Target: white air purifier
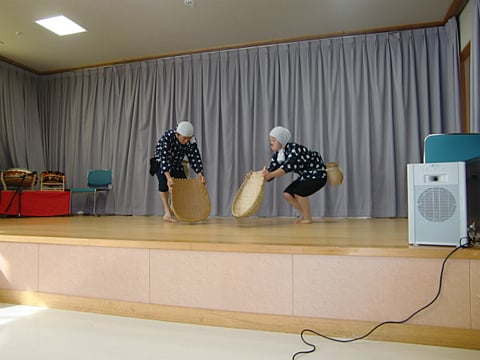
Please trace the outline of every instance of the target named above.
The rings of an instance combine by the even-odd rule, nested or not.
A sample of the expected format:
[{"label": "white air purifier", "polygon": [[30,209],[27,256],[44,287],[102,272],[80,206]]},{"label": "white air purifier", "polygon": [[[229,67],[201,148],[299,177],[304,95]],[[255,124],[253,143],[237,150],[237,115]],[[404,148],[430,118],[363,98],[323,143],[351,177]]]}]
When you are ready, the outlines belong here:
[{"label": "white air purifier", "polygon": [[409,243],[415,245],[434,245],[457,246],[465,243],[468,230],[467,223],[467,183],[466,162],[459,162],[407,164],[408,191],[408,219]]}]

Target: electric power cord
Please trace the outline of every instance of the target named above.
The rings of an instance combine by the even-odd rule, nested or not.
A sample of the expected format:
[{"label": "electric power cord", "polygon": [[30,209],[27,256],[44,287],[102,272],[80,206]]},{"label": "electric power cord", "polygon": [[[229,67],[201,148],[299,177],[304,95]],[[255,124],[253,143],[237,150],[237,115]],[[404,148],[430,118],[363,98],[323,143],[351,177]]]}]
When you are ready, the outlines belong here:
[{"label": "electric power cord", "polygon": [[[303,329],[300,334],[301,340],[312,349],[299,351],[292,356],[292,360],[295,360],[296,357],[302,354],[308,354],[316,351],[316,345],[313,344],[307,341],[304,336],[307,333],[311,333],[325,339],[341,343],[348,343],[364,339],[370,335],[380,327],[389,324],[402,324],[407,322],[419,313],[432,305],[438,298],[440,296],[443,280],[444,269],[447,261],[455,252],[461,249],[472,247],[480,242],[476,237],[476,231],[470,227],[468,230],[468,237],[459,239],[459,245],[446,256],[442,262],[437,293],[431,301],[419,309],[403,320],[395,321],[385,321],[378,324],[361,336],[349,339],[341,339],[327,336],[311,329]],[[464,239],[467,242],[463,243]]]}]

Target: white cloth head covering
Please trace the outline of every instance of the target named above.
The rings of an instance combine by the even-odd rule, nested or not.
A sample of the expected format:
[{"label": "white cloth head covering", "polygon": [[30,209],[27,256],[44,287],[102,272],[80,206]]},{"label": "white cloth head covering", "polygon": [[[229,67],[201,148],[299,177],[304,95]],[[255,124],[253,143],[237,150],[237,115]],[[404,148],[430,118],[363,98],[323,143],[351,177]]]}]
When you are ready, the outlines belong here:
[{"label": "white cloth head covering", "polygon": [[186,121],[183,121],[179,123],[176,129],[176,132],[183,136],[188,137],[192,137],[194,133],[194,129],[192,124],[191,123]]},{"label": "white cloth head covering", "polygon": [[290,141],[291,135],[290,131],[286,128],[281,126],[277,126],[270,131],[269,135],[275,138],[281,143],[282,147],[279,151],[277,157],[277,161],[281,163],[285,161],[285,154],[284,149],[285,145]]}]

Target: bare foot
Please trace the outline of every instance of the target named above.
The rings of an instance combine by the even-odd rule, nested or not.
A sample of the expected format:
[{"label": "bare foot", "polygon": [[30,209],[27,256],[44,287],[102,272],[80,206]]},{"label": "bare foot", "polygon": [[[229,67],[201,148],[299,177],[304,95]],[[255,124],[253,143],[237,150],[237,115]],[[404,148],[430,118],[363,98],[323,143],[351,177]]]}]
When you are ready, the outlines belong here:
[{"label": "bare foot", "polygon": [[300,222],[304,220],[304,219],[303,215],[300,215],[298,219],[297,218],[296,223],[302,223]]},{"label": "bare foot", "polygon": [[313,223],[313,221],[310,217],[310,219],[303,219],[296,222],[299,224],[309,224]]},{"label": "bare foot", "polygon": [[172,214],[166,214],[163,216],[163,220],[170,222],[175,223],[178,221],[170,215]]}]

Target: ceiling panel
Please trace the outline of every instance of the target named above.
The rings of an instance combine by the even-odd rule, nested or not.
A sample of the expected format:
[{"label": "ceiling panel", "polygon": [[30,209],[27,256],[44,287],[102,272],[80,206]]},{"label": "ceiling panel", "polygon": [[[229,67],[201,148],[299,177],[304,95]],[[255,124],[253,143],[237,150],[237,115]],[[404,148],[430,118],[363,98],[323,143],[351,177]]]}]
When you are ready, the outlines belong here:
[{"label": "ceiling panel", "polygon": [[[301,39],[316,38],[329,35],[360,33],[366,31],[422,24],[443,23],[452,5],[458,4],[461,0],[212,0],[193,0],[193,6],[186,6],[183,0],[0,0],[0,57],[39,73],[45,73],[139,59],[150,58],[189,52]],[[87,29],[84,33],[61,37],[51,33],[33,22],[38,19],[56,15],[65,15]]]}]

